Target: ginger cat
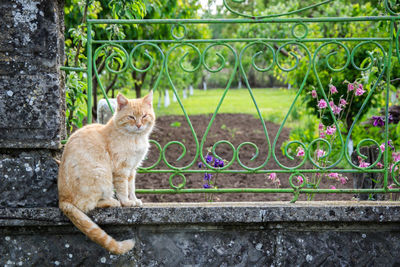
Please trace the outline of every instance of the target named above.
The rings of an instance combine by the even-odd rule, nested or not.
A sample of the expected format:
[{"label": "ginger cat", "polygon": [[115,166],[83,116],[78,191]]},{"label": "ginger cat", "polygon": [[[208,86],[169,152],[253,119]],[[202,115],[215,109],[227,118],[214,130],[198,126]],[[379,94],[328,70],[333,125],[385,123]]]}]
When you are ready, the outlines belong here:
[{"label": "ginger cat", "polygon": [[[134,247],[134,240],[127,240],[118,242],[106,233],[85,214],[94,208],[142,206],[142,202],[135,197],[135,171],[145,157],[149,147],[149,136],[155,122],[155,116],[152,104],[152,90],[145,98],[129,100],[119,93],[117,97],[117,109],[114,115],[106,125],[92,124],[84,127],[75,132],[69,139],[65,147],[61,161],[58,177],[59,207],[75,226],[91,239],[111,252],[117,254],[125,253]],[[114,195],[114,188],[116,193],[117,200]]]}]

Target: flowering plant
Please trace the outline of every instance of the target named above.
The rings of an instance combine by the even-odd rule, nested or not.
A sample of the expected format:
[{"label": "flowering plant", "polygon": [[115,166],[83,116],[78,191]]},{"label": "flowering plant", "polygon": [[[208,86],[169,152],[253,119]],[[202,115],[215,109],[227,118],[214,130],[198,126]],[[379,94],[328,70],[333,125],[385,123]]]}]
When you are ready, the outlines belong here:
[{"label": "flowering plant", "polygon": [[[358,102],[367,95],[368,91],[359,80],[352,82],[345,81],[340,84],[347,86],[345,92],[339,90],[332,81],[327,87],[326,94],[326,99],[314,89],[311,90],[310,95],[314,99],[315,107],[318,113],[319,122],[315,128],[317,135],[313,135],[312,139],[307,143],[298,146],[295,153],[296,157],[301,160],[308,156],[310,157],[313,164],[313,169],[322,169],[328,167],[333,163],[337,161],[342,153],[333,149],[343,149],[342,142],[339,137],[339,134],[345,134],[348,127],[346,124],[352,110],[352,105]],[[336,189],[338,184],[343,185],[347,183],[348,178],[342,174],[335,172],[319,172],[317,171],[307,176],[298,176],[291,178],[292,184],[297,187],[304,187],[317,189],[320,188],[322,180],[327,180],[331,182],[329,188]],[[358,167],[363,168],[368,167],[370,163],[360,159]],[[307,200],[313,200],[314,194],[307,194]],[[313,141],[312,147],[305,148]],[[318,137],[319,142],[313,142]],[[341,96],[338,92],[342,92]],[[300,138],[294,140],[302,140]]]},{"label": "flowering plant", "polygon": [[[208,189],[213,188],[218,189],[217,185],[218,171],[213,178],[213,174],[208,172],[204,172],[203,183],[204,181],[203,187],[204,189]],[[206,163],[213,166],[215,168],[223,168],[226,163],[226,161],[222,159],[215,158],[210,155],[211,151],[211,148],[209,148],[205,158]],[[209,202],[213,202],[213,194],[209,194],[205,193],[205,200]],[[206,165],[199,161],[198,166],[200,168],[205,168],[206,170],[210,169]]]}]

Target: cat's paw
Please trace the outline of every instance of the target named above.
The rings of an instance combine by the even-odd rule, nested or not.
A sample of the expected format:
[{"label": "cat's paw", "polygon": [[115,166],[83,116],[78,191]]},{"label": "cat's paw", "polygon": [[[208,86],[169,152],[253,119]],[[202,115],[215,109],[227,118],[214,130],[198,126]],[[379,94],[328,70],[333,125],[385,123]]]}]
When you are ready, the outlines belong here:
[{"label": "cat's paw", "polygon": [[122,206],[121,205],[121,204],[118,200],[111,198],[109,199],[103,199],[99,200],[96,207],[101,208],[118,207]]},{"label": "cat's paw", "polygon": [[141,207],[143,206],[143,204],[141,200],[140,199],[136,199],[134,200],[136,204],[136,206]]},{"label": "cat's paw", "polygon": [[120,201],[122,206],[125,207],[129,207],[136,206],[136,202],[134,200],[130,200],[129,199],[122,201],[122,200]]}]

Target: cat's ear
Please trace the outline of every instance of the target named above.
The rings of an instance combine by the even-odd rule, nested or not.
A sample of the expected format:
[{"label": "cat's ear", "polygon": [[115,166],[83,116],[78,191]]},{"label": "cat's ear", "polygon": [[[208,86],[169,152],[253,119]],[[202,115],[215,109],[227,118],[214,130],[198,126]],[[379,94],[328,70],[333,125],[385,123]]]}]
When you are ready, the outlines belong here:
[{"label": "cat's ear", "polygon": [[149,90],[151,91],[143,98],[143,103],[147,105],[151,108],[152,108],[153,98],[153,90]]},{"label": "cat's ear", "polygon": [[120,110],[128,104],[128,99],[126,97],[119,93],[117,96],[118,110]]}]

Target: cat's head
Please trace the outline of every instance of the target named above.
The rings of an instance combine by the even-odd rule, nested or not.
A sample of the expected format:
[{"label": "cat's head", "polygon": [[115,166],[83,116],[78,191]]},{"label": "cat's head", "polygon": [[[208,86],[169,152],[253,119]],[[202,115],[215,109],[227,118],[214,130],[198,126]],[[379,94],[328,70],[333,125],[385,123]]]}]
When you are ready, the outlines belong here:
[{"label": "cat's head", "polygon": [[118,94],[117,99],[117,109],[115,114],[113,118],[115,126],[120,130],[130,134],[139,134],[146,133],[150,132],[153,127],[155,123],[155,115],[152,102],[153,100],[153,92],[150,90],[149,94],[142,98],[136,99],[128,99],[124,96],[122,94]]}]

